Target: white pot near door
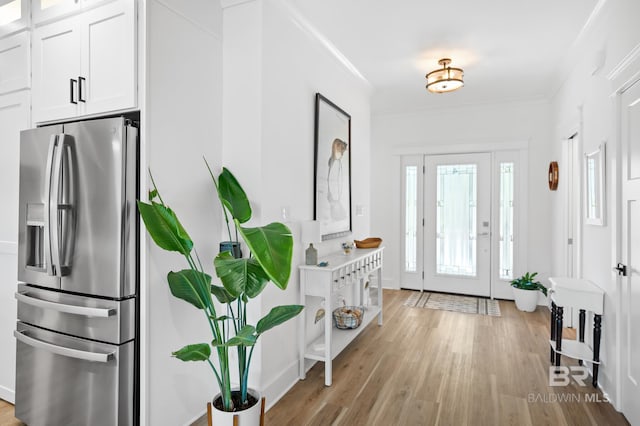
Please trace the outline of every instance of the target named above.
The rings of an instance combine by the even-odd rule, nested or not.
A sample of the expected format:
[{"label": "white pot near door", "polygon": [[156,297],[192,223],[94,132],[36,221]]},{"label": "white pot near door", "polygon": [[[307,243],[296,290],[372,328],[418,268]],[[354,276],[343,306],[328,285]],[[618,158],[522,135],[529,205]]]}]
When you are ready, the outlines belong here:
[{"label": "white pot near door", "polygon": [[520,311],[528,312],[532,312],[536,310],[538,299],[538,290],[529,290],[514,288],[512,287],[516,306]]},{"label": "white pot near door", "polygon": [[[220,399],[221,395],[219,392],[213,399],[212,410],[211,416],[213,425],[226,426],[261,426],[262,397],[261,393],[253,389],[249,388],[247,393],[256,399],[256,403],[250,407],[244,410],[232,412],[223,411],[216,408],[215,404],[216,400]],[[239,393],[239,389],[233,389],[231,394]],[[238,423],[233,422],[234,416],[238,416]]]}]

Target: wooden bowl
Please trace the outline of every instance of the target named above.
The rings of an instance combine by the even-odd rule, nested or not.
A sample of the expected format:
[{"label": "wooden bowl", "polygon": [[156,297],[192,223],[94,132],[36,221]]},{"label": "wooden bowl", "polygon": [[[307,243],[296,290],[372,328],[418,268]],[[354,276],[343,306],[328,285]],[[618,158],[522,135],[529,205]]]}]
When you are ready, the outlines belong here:
[{"label": "wooden bowl", "polygon": [[357,248],[378,248],[383,240],[380,238],[375,237],[371,237],[363,240],[355,240],[354,242]]}]

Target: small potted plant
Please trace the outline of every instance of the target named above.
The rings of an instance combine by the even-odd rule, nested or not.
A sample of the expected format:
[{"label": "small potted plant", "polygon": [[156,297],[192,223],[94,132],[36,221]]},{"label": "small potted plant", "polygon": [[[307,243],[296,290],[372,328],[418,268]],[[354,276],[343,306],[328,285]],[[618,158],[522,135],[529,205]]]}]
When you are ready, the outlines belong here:
[{"label": "small potted plant", "polygon": [[515,303],[518,309],[525,312],[532,312],[536,309],[538,298],[538,291],[541,291],[546,297],[547,293],[547,288],[538,281],[533,280],[537,276],[537,272],[531,273],[527,272],[522,276],[511,281],[511,285],[513,288]]},{"label": "small potted plant", "polygon": [[[157,245],[164,250],[176,252],[186,259],[187,268],[176,272],[169,272],[167,278],[170,291],[176,297],[189,303],[201,311],[211,331],[211,336],[203,336],[203,342],[190,344],[174,352],[173,356],[183,361],[201,361],[210,367],[220,390],[219,394],[213,397],[213,425],[227,425],[236,424],[232,417],[239,416],[239,425],[259,425],[261,395],[256,390],[249,388],[249,370],[255,344],[262,334],[299,314],[304,307],[299,305],[276,306],[254,325],[248,324],[247,307],[250,301],[261,293],[269,282],[284,290],[287,286],[290,276],[293,246],[293,238],[290,231],[284,224],[276,222],[263,226],[251,228],[242,225],[251,218],[251,207],[244,191],[234,176],[225,168],[216,180],[209,168],[226,219],[229,240],[234,241],[229,222],[234,224],[236,237],[235,244],[239,243],[237,236],[241,236],[250,252],[250,258],[242,258],[231,251],[222,251],[212,262],[216,274],[222,285],[215,285],[201,264],[192,240],[175,213],[163,200],[152,178],[153,186],[148,203],[138,201],[139,211],[149,234]],[[233,349],[238,354],[234,362],[238,372],[239,385],[236,389],[232,386],[230,353]]]}]

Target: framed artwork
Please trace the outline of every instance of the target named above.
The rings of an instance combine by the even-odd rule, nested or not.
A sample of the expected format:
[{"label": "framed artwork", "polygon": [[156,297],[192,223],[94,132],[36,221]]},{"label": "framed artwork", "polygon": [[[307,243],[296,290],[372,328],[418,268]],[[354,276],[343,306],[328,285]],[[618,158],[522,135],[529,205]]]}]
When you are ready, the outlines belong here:
[{"label": "framed artwork", "polygon": [[315,191],[314,206],[314,219],[319,222],[323,241],[348,235],[352,230],[351,191],[351,119],[350,115],[319,93],[316,93],[315,106],[315,149],[314,182]]}]

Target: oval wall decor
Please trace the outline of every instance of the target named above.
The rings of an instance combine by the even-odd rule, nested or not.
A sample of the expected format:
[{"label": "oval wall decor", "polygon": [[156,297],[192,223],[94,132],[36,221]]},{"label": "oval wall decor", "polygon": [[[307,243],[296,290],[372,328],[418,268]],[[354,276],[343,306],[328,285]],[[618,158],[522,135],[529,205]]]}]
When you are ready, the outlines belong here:
[{"label": "oval wall decor", "polygon": [[558,164],[555,160],[549,163],[548,177],[549,189],[553,191],[557,190],[558,186],[558,182],[559,174]]}]

